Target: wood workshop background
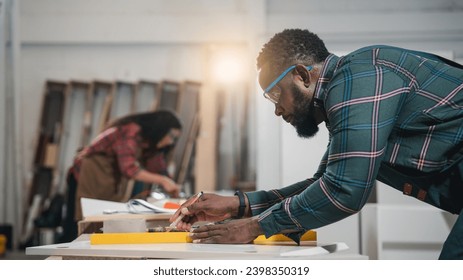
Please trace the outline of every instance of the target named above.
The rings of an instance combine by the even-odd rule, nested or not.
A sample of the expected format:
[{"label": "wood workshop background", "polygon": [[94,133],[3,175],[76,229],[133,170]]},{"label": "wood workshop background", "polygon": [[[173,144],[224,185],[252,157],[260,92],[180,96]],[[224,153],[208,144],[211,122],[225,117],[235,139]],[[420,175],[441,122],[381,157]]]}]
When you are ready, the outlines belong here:
[{"label": "wood workshop background", "polygon": [[[143,85],[152,86],[152,91],[162,92],[159,86],[171,82],[180,87],[193,83],[198,94],[198,109],[199,129],[194,142],[193,186],[191,191],[227,191],[238,188],[263,190],[282,187],[313,175],[326,145],[327,134],[323,129],[315,138],[308,140],[299,139],[293,129],[274,115],[272,105],[264,100],[256,81],[255,59],[262,45],[275,33],[287,28],[307,28],[320,36],[331,52],[342,54],[370,44],[388,44],[434,52],[463,63],[463,0],[339,0],[327,1],[305,0],[134,0],[128,1],[116,0],[0,0],[0,125],[0,225],[12,225],[15,247],[20,242],[34,178],[46,89],[52,84],[62,85],[65,93],[82,85],[89,93],[99,81],[114,87],[127,83],[135,93]],[[362,212],[336,224],[317,230],[320,241],[344,241],[354,252],[368,254],[372,258],[435,258],[452,222],[452,217],[403,197],[378,183],[375,196]],[[410,220],[415,223],[414,232],[405,232]],[[426,223],[438,225],[431,229],[425,228]],[[53,182],[57,185],[61,178],[57,175]],[[403,236],[420,236],[409,240]],[[426,236],[419,235],[423,231],[428,232]]]}]

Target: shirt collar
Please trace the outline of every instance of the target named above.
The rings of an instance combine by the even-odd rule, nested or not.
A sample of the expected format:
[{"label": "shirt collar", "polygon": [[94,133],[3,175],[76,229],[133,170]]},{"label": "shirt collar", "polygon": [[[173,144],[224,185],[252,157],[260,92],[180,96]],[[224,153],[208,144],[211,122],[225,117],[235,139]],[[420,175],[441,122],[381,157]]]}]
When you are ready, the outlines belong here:
[{"label": "shirt collar", "polygon": [[320,76],[317,82],[314,96],[315,100],[315,106],[322,107],[325,102],[326,94],[331,80],[338,66],[340,59],[339,57],[331,53],[325,60]]}]

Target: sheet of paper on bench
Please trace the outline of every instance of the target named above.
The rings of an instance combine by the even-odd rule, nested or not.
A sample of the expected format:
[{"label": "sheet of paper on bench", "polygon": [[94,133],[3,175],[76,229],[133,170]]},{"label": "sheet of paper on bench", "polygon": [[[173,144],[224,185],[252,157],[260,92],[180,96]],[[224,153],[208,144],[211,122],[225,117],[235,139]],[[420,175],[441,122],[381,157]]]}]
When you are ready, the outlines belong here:
[{"label": "sheet of paper on bench", "polygon": [[91,216],[104,214],[104,212],[108,210],[115,211],[125,212],[128,213],[128,209],[126,203],[110,201],[95,199],[85,198],[81,198],[81,202],[83,215],[84,218]]},{"label": "sheet of paper on bench", "polygon": [[84,218],[91,216],[98,215],[116,213],[173,213],[177,210],[173,209],[168,209],[161,206],[163,202],[159,200],[159,205],[154,204],[143,200],[137,199],[130,200],[129,202],[118,202],[95,199],[87,198],[81,198],[82,210]]}]

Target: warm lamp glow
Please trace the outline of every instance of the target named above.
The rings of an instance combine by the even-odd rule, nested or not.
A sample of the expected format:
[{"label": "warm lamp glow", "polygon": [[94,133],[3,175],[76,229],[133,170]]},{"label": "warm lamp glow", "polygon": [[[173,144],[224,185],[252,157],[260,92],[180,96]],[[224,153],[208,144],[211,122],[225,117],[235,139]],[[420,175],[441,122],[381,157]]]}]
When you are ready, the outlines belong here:
[{"label": "warm lamp glow", "polygon": [[232,83],[242,81],[244,77],[245,68],[243,55],[235,51],[220,51],[216,53],[212,62],[212,77],[216,82],[221,83]]}]

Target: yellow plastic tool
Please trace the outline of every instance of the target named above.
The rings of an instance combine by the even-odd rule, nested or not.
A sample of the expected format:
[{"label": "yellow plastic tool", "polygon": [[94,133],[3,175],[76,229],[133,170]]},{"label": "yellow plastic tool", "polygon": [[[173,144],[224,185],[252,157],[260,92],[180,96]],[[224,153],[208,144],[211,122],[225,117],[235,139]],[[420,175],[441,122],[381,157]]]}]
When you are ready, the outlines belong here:
[{"label": "yellow plastic tool", "polygon": [[[258,236],[253,242],[255,244],[270,244],[278,242],[294,242],[293,240],[282,234],[276,234],[267,238],[263,235]],[[315,241],[317,240],[317,236],[315,231],[311,230],[309,230],[302,236],[300,241]]]},{"label": "yellow plastic tool", "polygon": [[[189,232],[145,232],[141,233],[99,233],[91,234],[90,239],[90,245],[111,244],[137,244],[160,243],[191,243],[192,241],[189,236]],[[263,235],[258,236],[253,243],[256,244],[271,244],[277,242],[295,242],[281,233],[267,238]],[[316,241],[316,231],[308,231],[302,236],[301,241]]]},{"label": "yellow plastic tool", "polygon": [[145,232],[141,233],[99,233],[91,234],[90,239],[90,245],[105,244],[135,244],[158,243],[191,243],[192,241],[189,236],[189,232]]},{"label": "yellow plastic tool", "polygon": [[4,255],[6,251],[6,247],[7,239],[5,235],[1,234],[0,235],[0,256],[3,256]]}]

